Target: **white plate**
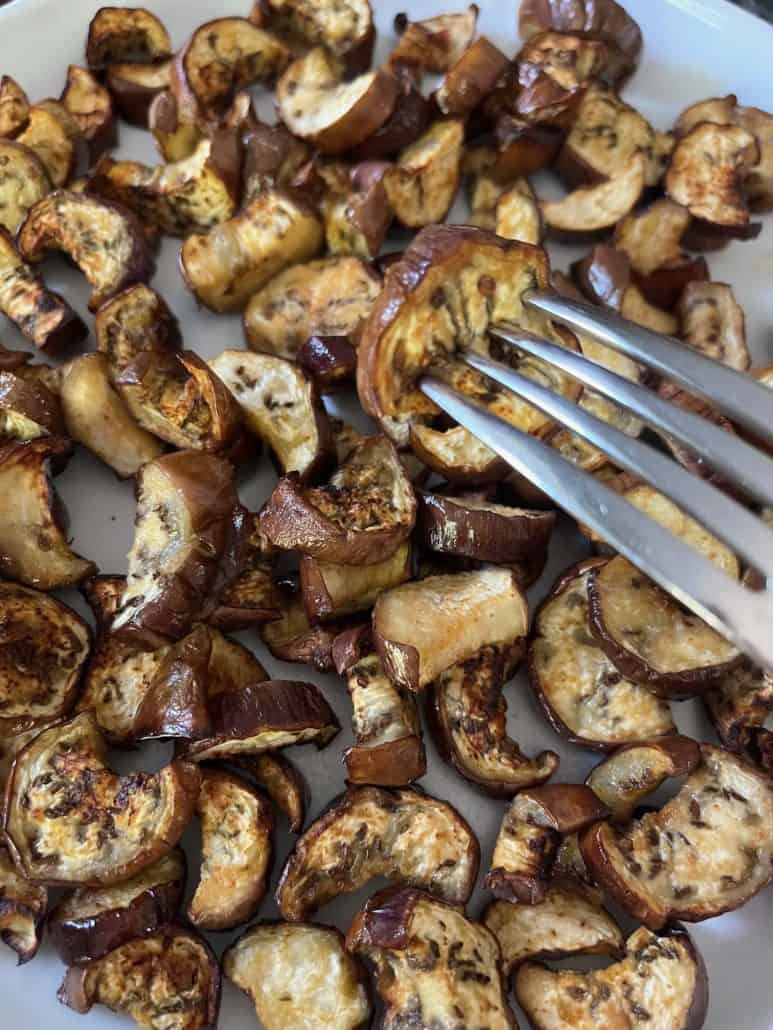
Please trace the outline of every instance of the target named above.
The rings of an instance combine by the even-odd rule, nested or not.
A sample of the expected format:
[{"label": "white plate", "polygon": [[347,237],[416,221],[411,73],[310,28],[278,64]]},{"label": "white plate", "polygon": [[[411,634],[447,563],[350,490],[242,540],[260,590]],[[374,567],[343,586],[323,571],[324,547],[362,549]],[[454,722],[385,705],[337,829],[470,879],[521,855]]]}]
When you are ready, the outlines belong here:
[{"label": "white plate", "polygon": [[[627,7],[644,30],[644,61],[624,94],[661,128],[668,128],[684,106],[706,97],[736,92],[742,102],[773,110],[773,85],[768,74],[773,46],[773,28],[720,0],[628,0]],[[711,975],[711,1004],[706,1027],[715,1030],[765,1030],[773,1025],[770,984],[773,890],[758,896],[741,911],[692,928]],[[68,62],[81,63],[88,22],[99,0],[19,0],[0,11],[0,72],[15,76],[33,100],[60,94]],[[111,471],[81,451],[56,483],[69,508],[75,549],[95,560],[102,572],[122,572],[131,538],[134,507],[131,485],[117,482]],[[17,970],[11,950],[0,946],[0,1027],[93,1030],[119,1025],[123,1021],[99,1006],[85,1019],[57,1004],[55,994],[64,969],[46,942],[33,962]],[[773,225],[769,222],[757,242],[733,245],[709,258],[713,279],[731,282],[745,311],[756,365],[773,361],[773,290]],[[273,660],[253,635],[241,634],[239,639],[253,646],[271,673],[292,678],[307,678],[323,685],[345,728],[325,752],[298,747],[289,754],[305,773],[312,789],[311,816],[345,786],[340,754],[350,741],[350,705],[341,681]],[[176,271],[177,241],[165,239],[154,283],[181,321],[187,345],[207,357],[243,344],[239,319],[198,310]],[[509,729],[528,754],[552,747],[562,754],[559,780],[580,781],[599,756],[559,741],[536,708],[522,673],[507,691]],[[429,792],[453,802],[471,822],[482,843],[482,876],[487,868],[504,804],[483,798],[443,764],[428,739],[428,774],[421,783]],[[199,23],[224,14],[247,12],[250,0],[239,0],[231,10],[212,0],[148,0],[148,4],[165,22],[177,47]],[[516,51],[516,0],[477,0],[482,10],[478,28],[510,55]],[[534,605],[562,569],[587,552],[582,540],[565,525],[554,539],[548,571],[530,594]],[[54,258],[45,267],[47,283],[63,292],[91,326],[83,278]],[[248,1000],[226,983],[220,1025],[225,1030],[256,1025]],[[681,730],[703,740],[715,739],[698,701],[674,705]],[[121,125],[120,155],[154,163],[157,159],[149,134]],[[376,0],[380,60],[393,45],[392,21],[404,0]],[[324,908],[320,917],[345,928],[371,888]],[[266,497],[275,478],[265,457],[257,476],[246,485],[242,499],[253,509]],[[467,6],[464,0],[413,0],[409,14],[415,19]],[[273,882],[292,842],[280,819]],[[166,759],[168,748],[156,747],[142,753],[145,764],[153,768]],[[9,325],[2,325],[2,340],[9,346],[26,346]],[[561,268],[578,252],[555,248],[555,266]],[[469,906],[474,915],[480,912],[486,896],[478,889]],[[211,938],[218,952],[234,935],[221,933]],[[259,916],[277,916],[274,901],[266,900]],[[84,612],[80,596],[70,591],[63,598]],[[271,99],[264,93],[260,105],[265,116],[271,116]],[[451,220],[463,221],[461,205]]]}]

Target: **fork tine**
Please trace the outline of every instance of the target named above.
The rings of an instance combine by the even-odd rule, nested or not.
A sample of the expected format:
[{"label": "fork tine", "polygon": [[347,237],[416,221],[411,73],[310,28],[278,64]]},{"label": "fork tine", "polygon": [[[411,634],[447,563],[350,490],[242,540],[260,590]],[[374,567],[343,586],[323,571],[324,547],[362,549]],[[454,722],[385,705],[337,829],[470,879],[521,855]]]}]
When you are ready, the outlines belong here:
[{"label": "fork tine", "polygon": [[433,376],[424,376],[418,387],[444,411],[489,446],[521,474],[547,493],[562,507],[606,539],[620,552],[666,590],[722,634],[732,640],[757,663],[770,668],[773,664],[773,636],[768,629],[773,615],[769,596],[766,592],[755,593],[743,586],[592,476],[573,465],[542,441],[516,429],[457,393],[445,383]]},{"label": "fork tine", "polygon": [[537,309],[562,323],[592,335],[601,342],[648,366],[692,392],[708,400],[762,440],[773,445],[773,392],[748,376],[710,359],[686,346],[682,342],[642,327],[609,310],[603,310],[589,304],[544,291],[531,290],[524,292],[523,301],[527,306]]},{"label": "fork tine", "polygon": [[669,457],[604,422],[569,400],[487,357],[470,353],[459,355],[464,362],[522,397],[604,451],[615,464],[644,479],[668,496],[681,508],[693,516],[749,563],[768,576],[773,576],[773,533],[770,528],[735,501],[707,481],[691,475]]},{"label": "fork tine", "polygon": [[489,328],[490,334],[557,367],[632,411],[651,426],[674,438],[706,459],[711,467],[739,485],[746,493],[763,504],[773,506],[773,460],[736,436],[720,429],[712,423],[665,400],[651,390],[630,381],[583,356],[552,343],[522,333],[515,327],[495,325]]}]

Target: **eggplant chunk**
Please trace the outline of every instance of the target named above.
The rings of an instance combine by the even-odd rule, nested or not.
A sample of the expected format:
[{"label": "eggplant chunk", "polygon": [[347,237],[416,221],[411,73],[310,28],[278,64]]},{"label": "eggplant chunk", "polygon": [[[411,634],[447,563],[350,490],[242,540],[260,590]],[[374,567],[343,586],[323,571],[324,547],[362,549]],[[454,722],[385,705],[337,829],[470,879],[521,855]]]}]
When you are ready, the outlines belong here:
[{"label": "eggplant chunk", "polygon": [[497,201],[495,209],[494,230],[498,236],[531,244],[538,245],[542,242],[543,230],[541,215],[536,199],[527,179],[523,178],[517,180],[513,186],[502,192]]},{"label": "eggplant chunk", "polygon": [[773,707],[773,674],[757,668],[747,658],[718,682],[715,687],[703,695],[703,701],[716,732],[723,746],[732,751],[742,753],[747,749],[755,730],[763,726]]},{"label": "eggplant chunk", "polygon": [[311,624],[307,615],[302,597],[294,591],[280,590],[279,617],[261,626],[261,636],[270,653],[279,660],[310,664],[321,672],[333,670],[332,646],[341,626],[335,623],[324,625]]},{"label": "eggplant chunk", "polygon": [[3,175],[0,181],[0,225],[12,235],[16,233],[31,209],[50,192],[52,187],[48,173],[39,156],[30,148],[11,140],[0,139],[0,160],[3,170]]},{"label": "eggplant chunk", "polygon": [[378,787],[366,786],[350,789],[342,795],[299,838],[283,869],[276,896],[283,918],[295,922],[305,919],[334,898],[358,889],[376,876],[429,890],[437,897],[454,904],[465,904],[474,886],[479,866],[479,845],[471,829],[457,810],[447,803],[411,789],[386,790]]},{"label": "eggplant chunk", "polygon": [[375,38],[372,12],[369,0],[346,0],[342,4],[336,0],[321,0],[311,7],[302,0],[256,0],[251,17],[260,26],[265,20],[267,27],[288,36],[291,41],[301,40],[310,47],[322,46],[343,64],[348,74],[366,71],[370,66]]},{"label": "eggplant chunk", "polygon": [[381,127],[391,115],[397,100],[399,89],[398,80],[382,68],[368,71],[348,81],[341,81],[334,61],[323,48],[316,47],[288,67],[277,84],[276,97],[281,120],[293,134],[311,143],[323,154],[337,154],[359,145]]},{"label": "eggplant chunk", "polygon": [[111,379],[115,385],[129,367],[146,351],[150,351],[158,359],[162,353],[178,351],[181,341],[180,332],[177,321],[160,295],[147,285],[137,284],[123,291],[100,308],[95,317],[95,332],[97,339],[98,349],[108,357]]},{"label": "eggplant chunk", "polygon": [[376,893],[355,917],[346,939],[347,948],[364,959],[374,972],[376,989],[384,1008],[383,1027],[451,1028],[463,1027],[467,1030],[511,1030],[517,1025],[507,1004],[499,947],[493,934],[481,924],[468,919],[458,907],[443,902],[420,890],[397,888]]},{"label": "eggplant chunk", "polygon": [[171,53],[171,43],[164,25],[154,14],[143,8],[101,7],[89,24],[86,46],[86,56],[89,69],[100,71],[106,69],[114,62],[128,60],[141,61],[147,63],[169,57]]},{"label": "eggplant chunk", "polygon": [[181,251],[181,265],[184,277],[189,287],[204,305],[218,312],[241,310],[251,296],[287,266],[309,260],[321,250],[323,243],[323,229],[316,215],[299,201],[273,189],[260,194],[233,218],[213,227],[208,234],[193,233],[186,238]]},{"label": "eggplant chunk", "polygon": [[579,187],[561,200],[542,202],[541,213],[548,232],[570,236],[587,236],[613,228],[619,221],[630,213],[639,201],[646,185],[644,157],[636,153],[621,172],[599,184]]},{"label": "eggplant chunk", "polygon": [[516,61],[498,89],[489,98],[495,112],[498,107],[498,92],[503,90],[506,110],[529,123],[566,128],[572,124],[576,116],[578,105],[589,87],[603,72],[609,58],[609,50],[603,42],[578,35],[545,31],[528,40],[517,56]]},{"label": "eggplant chunk", "polygon": [[307,144],[295,137],[281,123],[271,126],[258,121],[244,132],[242,140],[244,148],[242,177],[243,181],[242,202],[247,204],[262,190],[288,186],[302,167],[309,161],[311,151]]},{"label": "eggplant chunk", "polygon": [[5,576],[28,586],[43,590],[52,590],[75,585],[96,571],[94,564],[73,552],[60,522],[61,504],[51,483],[50,467],[55,461],[59,466],[71,455],[71,443],[60,438],[43,437],[24,443],[11,443],[0,447],[0,496],[14,499],[14,504],[0,506],[0,570]]},{"label": "eggplant chunk", "polygon": [[258,1020],[265,1030],[309,1030],[313,1028],[334,1027],[338,1030],[366,1030],[371,1014],[366,975],[358,960],[345,950],[343,937],[336,928],[311,924],[266,923],[252,926],[228,948],[223,957],[223,972],[233,983],[247,994],[254,1003]]},{"label": "eggplant chunk", "polygon": [[250,519],[252,528],[249,538],[244,569],[221,594],[216,608],[208,620],[210,624],[223,630],[232,631],[246,628],[280,618],[280,600],[273,579],[272,562],[259,530],[258,517],[253,514]]},{"label": "eggplant chunk", "polygon": [[451,207],[460,183],[462,149],[464,135],[462,122],[456,118],[433,122],[426,132],[401,152],[394,166],[385,173],[383,182],[388,202],[401,223],[411,229],[443,222]]},{"label": "eggplant chunk", "polygon": [[503,818],[493,853],[491,867],[483,884],[499,899],[537,906],[544,900],[562,837],[585,828],[608,815],[608,809],[587,786],[572,784],[551,784],[522,791],[514,798]]},{"label": "eggplant chunk", "polygon": [[41,940],[46,910],[48,893],[45,887],[31,883],[16,870],[6,846],[0,842],[0,940],[18,955],[18,964],[24,964],[36,956]]},{"label": "eggplant chunk", "polygon": [[508,736],[506,722],[507,705],[503,695],[504,683],[511,678],[523,655],[524,641],[519,639],[503,645],[485,647],[476,655],[442,673],[430,688],[430,722],[438,749],[463,777],[493,797],[511,797],[519,791],[545,782],[558,768],[559,756],[551,751],[541,752],[532,760],[525,757],[515,741]]},{"label": "eggplant chunk", "polygon": [[74,440],[84,445],[114,470],[119,477],[124,478],[135,475],[143,464],[160,456],[163,450],[162,442],[137,424],[120,396],[110,383],[107,358],[99,352],[83,355],[68,364],[63,371],[60,397],[68,435]]},{"label": "eggplant chunk", "polygon": [[336,337],[356,345],[362,325],[369,314],[381,287],[380,277],[361,259],[354,256],[340,256],[320,259],[291,267],[278,275],[252,297],[245,310],[244,325],[247,343],[254,350],[288,359],[296,359],[302,346],[312,335]]},{"label": "eggplant chunk", "polygon": [[199,771],[189,763],[176,760],[155,774],[141,772],[119,777],[105,764],[106,747],[93,715],[87,712],[43,730],[16,755],[9,782],[4,827],[18,867],[33,882],[58,884],[108,885],[122,882],[158,860],[175,846],[190,819],[198,791]]},{"label": "eggplant chunk", "polygon": [[684,776],[691,772],[701,761],[700,747],[690,738],[675,735],[661,740],[647,741],[622,747],[591,770],[585,782],[609,809],[612,821],[622,823],[629,821],[641,802],[656,790],[669,778]]},{"label": "eggplant chunk", "polygon": [[575,743],[600,750],[612,750],[621,745],[642,739],[666,736],[676,731],[668,703],[652,694],[646,687],[624,678],[591,635],[588,628],[589,605],[587,585],[591,570],[603,564],[604,559],[592,559],[573,566],[562,574],[537,612],[529,648],[529,678],[531,687],[549,722],[559,735]]},{"label": "eggplant chunk", "polygon": [[413,566],[410,544],[406,542],[400,545],[394,553],[382,561],[367,566],[344,564],[324,561],[302,554],[300,560],[300,584],[306,613],[313,624],[336,619],[371,608],[380,594],[410,579]]},{"label": "eggplant chunk", "polygon": [[68,112],[73,116],[83,138],[87,143],[91,162],[99,157],[101,153],[115,145],[117,136],[111,95],[89,70],[71,64],[68,68],[66,84],[60,99]]},{"label": "eggplant chunk", "polygon": [[525,636],[528,628],[528,607],[511,571],[505,568],[485,567],[477,571],[430,576],[420,581],[401,585],[381,595],[376,603],[373,615],[374,639],[391,682],[410,690],[419,691],[446,670],[471,658],[485,647],[509,643]]},{"label": "eggplant chunk", "polygon": [[141,128],[149,128],[149,110],[156,97],[169,89],[172,63],[171,57],[151,64],[130,61],[111,63],[106,72],[105,81],[117,111],[125,120]]},{"label": "eggplant chunk", "polygon": [[[345,166],[333,167],[332,171],[322,169],[321,173],[327,187],[318,205],[324,221],[327,249],[334,256],[352,255],[368,260],[377,258],[393,219],[393,211],[385,189],[385,177],[392,165],[382,161],[366,161],[347,172]],[[296,182],[296,188],[301,188],[301,184]]]},{"label": "eggplant chunk", "polygon": [[689,776],[679,792],[658,811],[650,812],[620,827],[604,820],[580,836],[581,853],[591,874],[611,899],[654,931],[672,919],[699,921],[738,908],[770,882],[773,850],[773,784],[770,777],[749,762],[716,746],[701,744],[702,761]]},{"label": "eggplant chunk", "polygon": [[92,287],[89,308],[94,312],[104,302],[129,285],[146,280],[152,273],[152,264],[141,227],[130,213],[110,202],[88,195],[56,190],[32,206],[19,231],[17,241],[20,253],[25,260],[37,263],[51,250],[61,250],[77,264]]},{"label": "eggplant chunk", "polygon": [[215,610],[220,593],[238,576],[246,551],[246,539],[249,527],[235,488],[233,467],[225,459],[195,451],[180,451],[144,464],[138,476],[138,502],[135,536],[129,555],[129,571],[125,590],[111,628],[125,640],[139,640],[154,646],[183,637],[195,621],[202,621]]},{"label": "eggplant chunk", "polygon": [[742,192],[743,181],[760,159],[760,150],[756,137],[742,126],[720,125],[705,122],[698,124],[679,140],[673,152],[665,180],[665,190],[669,197],[689,210],[690,214],[716,226],[731,228],[749,225],[749,209]]},{"label": "eggplant chunk", "polygon": [[682,698],[701,694],[728,673],[741,659],[739,650],[700,619],[682,607],[624,558],[619,556],[592,570],[588,582],[591,633],[622,675],[642,684],[658,695],[667,698]]},{"label": "eggplant chunk", "polygon": [[421,92],[409,76],[400,76],[398,95],[393,112],[380,128],[346,155],[350,160],[361,161],[380,161],[391,160],[410,144],[420,137],[429,126],[433,113],[432,103]]},{"label": "eggplant chunk", "polygon": [[686,343],[706,356],[740,371],[748,371],[751,361],[745,338],[745,319],[743,310],[735,300],[731,286],[726,284],[711,282],[690,282],[685,288],[679,303],[681,334]]},{"label": "eggplant chunk", "polygon": [[152,935],[175,918],[181,902],[186,880],[186,861],[184,852],[179,848],[175,848],[152,865],[147,867],[127,881],[109,887],[80,887],[65,894],[48,917],[48,933],[59,956],[67,965],[83,965],[95,960],[133,939]]},{"label": "eggplant chunk", "polygon": [[386,676],[380,659],[376,653],[366,653],[345,670],[346,681],[353,707],[352,725],[355,744],[345,752],[344,756],[349,782],[356,785],[367,784],[382,786],[406,786],[426,773],[426,758],[415,700],[409,691],[394,687]]},{"label": "eggplant chunk", "polygon": [[239,768],[249,773],[258,784],[268,795],[273,803],[287,818],[290,828],[296,834],[302,830],[305,817],[306,805],[309,789],[302,773],[286,758],[282,754],[265,752],[261,754],[240,757],[230,760],[236,762]]},{"label": "eggplant chunk", "polygon": [[63,186],[76,168],[76,146],[74,140],[70,138],[61,120],[50,110],[42,105],[35,105],[30,108],[29,120],[25,129],[17,138],[17,143],[26,147],[37,155],[44,167],[52,184],[55,188]]},{"label": "eggplant chunk", "polygon": [[302,487],[297,476],[285,476],[279,483],[261,512],[260,519],[261,529],[270,543],[282,549],[294,549],[325,561],[356,565],[371,565],[381,562],[398,548],[410,534],[416,519],[416,498],[404,468],[392,443],[385,436],[372,436],[361,442],[325,485],[318,487]]},{"label": "eggplant chunk", "polygon": [[73,610],[53,597],[17,584],[0,581],[0,736],[13,735],[65,715],[74,704],[83,667],[89,653],[91,636],[88,626]]},{"label": "eggplant chunk", "polygon": [[645,186],[654,187],[660,181],[674,145],[674,138],[669,134],[656,131],[638,111],[620,99],[616,93],[598,82],[590,88],[580,102],[573,125],[563,145],[558,161],[558,170],[571,187],[594,183],[618,177],[637,153],[643,155]]},{"label": "eggplant chunk", "polygon": [[464,51],[457,62],[449,68],[442,83],[434,95],[434,100],[443,115],[456,117],[465,117],[492,91],[510,63],[507,57],[484,36],[481,36]]},{"label": "eggplant chunk", "polygon": [[57,996],[59,1001],[80,1013],[87,1013],[95,1003],[133,1018],[139,1030],[160,1025],[178,1030],[215,1030],[220,1004],[220,973],[217,959],[206,941],[190,930],[170,926],[160,929],[150,936],[129,941],[82,967],[73,966],[68,969]]},{"label": "eggplant chunk", "polygon": [[202,849],[202,862],[200,879],[187,908],[187,914],[193,926],[210,931],[229,929],[250,919],[257,909],[266,891],[271,866],[273,818],[270,802],[241,779],[226,772],[203,769],[196,811],[201,823]]},{"label": "eggplant chunk", "polygon": [[259,754],[292,745],[313,742],[319,748],[323,747],[339,732],[340,724],[321,692],[314,685],[302,682],[278,680],[265,680],[246,684],[237,690],[221,691],[209,700],[209,709],[212,731],[210,737],[184,743],[183,755],[195,761],[203,761],[212,758]]},{"label": "eggplant chunk", "polygon": [[269,445],[283,474],[296,473],[304,480],[315,477],[332,460],[332,445],[328,418],[321,400],[309,377],[292,362],[273,356],[238,350],[226,350],[211,362],[211,367],[233,396],[241,409],[246,427]]},{"label": "eggplant chunk", "polygon": [[611,1030],[615,1027],[657,1026],[661,1030],[701,1030],[708,1007],[708,977],[701,955],[685,930],[677,926],[659,936],[642,927],[635,931],[625,943],[625,958],[607,968],[588,972],[549,969],[540,963],[526,963],[519,969],[515,983],[515,994],[535,1030],[558,1030],[569,1025],[576,1030]]},{"label": "eggplant chunk", "polygon": [[10,440],[25,442],[47,436],[63,436],[66,430],[59,397],[48,388],[42,380],[28,375],[36,366],[21,367],[15,371],[0,371],[0,439],[6,442]]},{"label": "eggplant chunk", "polygon": [[13,138],[24,129],[28,121],[30,106],[27,95],[20,85],[11,76],[3,75],[0,81],[0,137],[7,139]]},{"label": "eggplant chunk", "polygon": [[528,905],[518,902],[495,900],[484,911],[482,922],[496,937],[501,948],[505,973],[509,974],[526,960],[557,959],[575,955],[606,955],[621,959],[624,954],[624,938],[619,925],[604,908],[598,891],[567,878],[555,880],[548,885],[544,899],[537,905]]},{"label": "eggplant chunk", "polygon": [[405,70],[420,79],[424,72],[444,73],[457,62],[474,39],[479,11],[476,4],[471,4],[462,12],[439,15],[419,21],[410,21],[407,14],[398,14],[395,19],[395,30],[400,36],[397,46],[389,56],[389,66],[399,71]]}]

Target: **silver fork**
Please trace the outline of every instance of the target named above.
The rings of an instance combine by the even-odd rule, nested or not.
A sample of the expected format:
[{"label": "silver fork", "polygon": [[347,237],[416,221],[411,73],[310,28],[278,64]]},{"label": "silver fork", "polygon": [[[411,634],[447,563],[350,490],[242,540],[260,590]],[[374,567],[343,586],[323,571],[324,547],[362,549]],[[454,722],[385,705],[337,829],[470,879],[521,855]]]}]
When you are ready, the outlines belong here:
[{"label": "silver fork", "polygon": [[[587,472],[570,463],[545,442],[516,429],[457,392],[438,376],[427,373],[418,384],[426,396],[580,521],[592,529],[666,590],[764,667],[773,668],[773,531],[760,519],[706,480],[693,476],[665,454],[607,424],[575,404],[486,356],[463,352],[460,360],[506,387],[606,453],[614,464],[652,484],[732,549],[736,555],[761,574],[767,586],[757,591],[735,580]],[[765,443],[773,445],[773,392],[751,378],[695,352],[677,340],[657,334],[608,311],[551,293],[532,290],[523,295],[524,304],[571,328],[583,331],[712,403]],[[759,503],[773,506],[773,460],[746,442],[577,353],[520,332],[516,326],[495,323],[488,331],[499,340],[544,360],[632,411],[651,426],[704,457],[709,465]]]}]

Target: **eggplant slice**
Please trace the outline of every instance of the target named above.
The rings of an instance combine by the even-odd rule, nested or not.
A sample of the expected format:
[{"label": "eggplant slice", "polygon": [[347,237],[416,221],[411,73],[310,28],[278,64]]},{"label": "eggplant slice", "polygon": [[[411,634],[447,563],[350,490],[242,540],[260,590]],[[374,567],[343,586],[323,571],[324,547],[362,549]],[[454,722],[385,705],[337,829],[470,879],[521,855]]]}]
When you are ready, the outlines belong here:
[{"label": "eggplant slice", "polygon": [[299,838],[283,869],[276,895],[282,917],[293,922],[305,919],[334,898],[358,889],[374,877],[383,876],[398,882],[426,888],[436,896],[455,905],[464,905],[471,894],[478,872],[480,849],[474,834],[459,812],[449,804],[412,789],[388,790],[369,786],[350,789],[336,800]]},{"label": "eggplant slice", "polygon": [[[21,366],[14,370],[0,371],[0,439],[4,442],[17,441],[23,443],[46,436],[65,436],[65,425],[59,397],[34,373],[43,366]],[[52,368],[51,373],[56,374]]]},{"label": "eggplant slice", "polygon": [[90,162],[96,160],[103,152],[116,144],[117,137],[111,93],[100,83],[90,71],[76,65],[69,65],[67,72],[66,84],[61,96],[61,102],[74,119],[80,132],[88,147]]},{"label": "eggplant slice", "polygon": [[433,122],[423,135],[407,146],[399,155],[393,167],[387,170],[383,180],[387,201],[401,223],[410,228],[419,228],[442,222],[451,208],[459,186],[464,135],[463,124],[458,118]]},{"label": "eggplant slice", "polygon": [[474,38],[479,10],[476,4],[470,4],[464,12],[444,14],[417,21],[411,21],[406,13],[397,14],[393,27],[400,38],[389,58],[389,66],[401,73],[406,72],[420,80],[424,72],[444,73],[459,60]]},{"label": "eggplant slice", "polygon": [[0,185],[0,226],[12,235],[16,234],[30,210],[50,192],[52,187],[48,173],[39,156],[30,148],[11,140],[0,139],[0,159],[3,169],[3,179]]},{"label": "eggplant slice", "polygon": [[169,88],[172,63],[172,59],[168,58],[149,64],[131,61],[111,63],[106,72],[105,81],[117,111],[128,122],[142,128],[149,128],[149,110],[155,98]]},{"label": "eggplant slice", "polygon": [[10,76],[4,74],[0,80],[0,138],[11,139],[24,129],[28,121],[30,105],[27,95],[20,85]]},{"label": "eggplant slice", "polygon": [[90,69],[102,71],[116,61],[133,60],[147,63],[169,57],[171,53],[171,44],[167,31],[159,18],[144,8],[133,8],[101,7],[89,24],[86,46],[86,58]]},{"label": "eggplant slice", "polygon": [[610,1030],[614,1027],[656,1025],[663,1030],[701,1030],[708,1010],[708,976],[701,956],[695,944],[683,928],[676,926],[659,936],[641,926],[625,942],[626,957],[602,970],[575,972],[568,970],[551,970],[539,963],[526,963],[519,969],[515,982],[515,994],[535,1030],[555,1030],[567,1026],[580,1030]]},{"label": "eggplant slice", "polygon": [[507,1003],[499,947],[493,934],[481,924],[472,921],[456,906],[445,903],[419,890],[397,888],[376,893],[356,916],[347,936],[347,948],[364,959],[374,972],[376,989],[384,1008],[383,1023],[384,1027],[464,1027],[468,1030],[512,1030],[516,1025]]},{"label": "eggplant slice", "polygon": [[752,364],[745,337],[745,317],[742,309],[735,300],[732,289],[728,284],[713,282],[692,282],[687,284],[681,296],[678,309],[681,326],[681,335],[687,344],[706,356],[740,371],[747,371]]},{"label": "eggplant slice", "polygon": [[773,780],[750,763],[716,746],[701,744],[702,761],[685,782],[679,792],[658,811],[649,812],[621,827],[603,821],[587,830],[580,838],[581,851],[590,872],[609,897],[651,929],[658,930],[670,920],[700,921],[740,907],[770,882],[773,850]]},{"label": "eggplant slice", "polygon": [[261,626],[261,637],[272,655],[279,660],[310,664],[321,672],[333,670],[332,645],[341,628],[339,624],[314,625],[309,621],[301,595],[294,589],[282,585],[279,590],[279,617]]},{"label": "eggplant slice", "polygon": [[254,1003],[258,1020],[265,1030],[306,1030],[310,1027],[334,1027],[338,1030],[365,1030],[371,1015],[367,978],[357,959],[345,950],[343,937],[336,928],[312,924],[261,922],[247,930],[226,951],[223,958],[223,972],[233,983],[247,994]]},{"label": "eggplant slice", "polygon": [[346,0],[342,4],[335,0],[322,0],[311,9],[302,0],[256,0],[250,19],[258,23],[287,36],[291,44],[300,41],[310,46],[322,46],[341,62],[349,73],[364,71],[370,66],[375,38],[372,12],[369,0]]},{"label": "eggplant slice", "polygon": [[531,124],[548,125],[565,129],[572,125],[576,117],[578,105],[591,84],[600,77],[608,60],[608,49],[603,42],[574,34],[546,31],[533,36],[521,49],[514,64],[484,105],[490,118],[493,114],[508,112]]},{"label": "eggplant slice", "polygon": [[45,887],[32,884],[18,872],[5,845],[0,842],[0,940],[17,953],[19,966],[35,957],[39,947],[43,931],[48,895]]},{"label": "eggplant slice", "polygon": [[187,762],[174,761],[156,774],[137,772],[120,778],[105,765],[106,747],[93,715],[87,712],[42,731],[16,755],[8,788],[4,828],[18,866],[29,879],[37,883],[100,885],[117,884],[152,864],[174,847],[190,819],[198,791],[199,771]]},{"label": "eggplant slice", "polygon": [[410,544],[406,542],[400,545],[395,552],[384,560],[371,565],[354,565],[322,561],[306,555],[300,556],[300,580],[304,606],[309,619],[315,624],[341,618],[371,608],[380,594],[410,579],[412,575],[413,562]]},{"label": "eggplant slice", "polygon": [[624,678],[590,633],[588,626],[589,605],[588,582],[592,570],[603,565],[605,559],[591,559],[573,566],[562,574],[537,612],[529,648],[529,676],[531,687],[548,720],[559,735],[575,743],[601,750],[612,750],[621,744],[673,734],[675,727],[668,703],[652,694],[646,687]]},{"label": "eggplant slice", "polygon": [[295,833],[300,833],[303,827],[309,788],[301,772],[282,754],[266,752],[261,754],[240,757],[230,759],[242,770],[246,771],[268,795],[273,803],[287,818],[290,828]]},{"label": "eggplant slice", "polygon": [[65,894],[49,915],[47,923],[48,934],[60,958],[68,965],[85,965],[133,939],[152,935],[175,918],[182,899],[187,871],[185,855],[181,848],[176,848],[126,882],[107,887],[82,887]]},{"label": "eggplant slice", "polygon": [[703,702],[716,732],[723,746],[733,752],[743,753],[751,742],[755,730],[763,726],[769,714],[773,709],[773,674],[760,669],[745,658],[742,662],[725,676],[715,687],[703,695]]},{"label": "eggplant slice", "polygon": [[623,218],[628,215],[639,201],[646,186],[646,167],[643,155],[635,154],[621,172],[599,184],[579,187],[560,200],[541,202],[541,213],[548,232],[557,235],[583,238],[611,229]]}]

